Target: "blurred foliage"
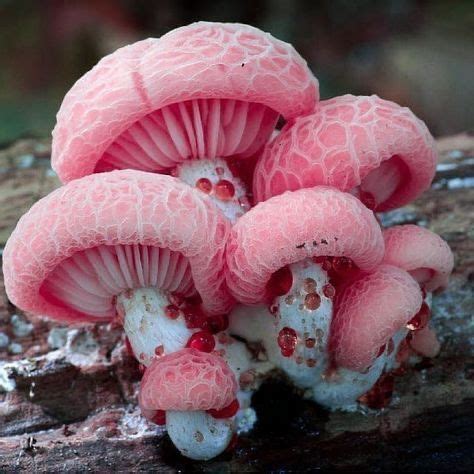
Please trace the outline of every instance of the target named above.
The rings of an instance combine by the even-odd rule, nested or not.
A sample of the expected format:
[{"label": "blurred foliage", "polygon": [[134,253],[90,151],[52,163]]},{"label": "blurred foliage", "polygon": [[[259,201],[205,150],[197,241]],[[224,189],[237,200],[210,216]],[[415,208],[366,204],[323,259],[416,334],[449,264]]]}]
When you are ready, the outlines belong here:
[{"label": "blurred foliage", "polygon": [[410,107],[427,122],[435,134],[446,134],[473,128],[474,79],[474,2],[470,0],[459,1],[393,0],[242,0],[238,2],[219,0],[74,0],[0,0],[0,143],[25,135],[47,136],[54,125],[55,113],[65,93],[75,81],[104,55],[123,45],[148,36],[159,36],[173,28],[198,20],[243,22],[259,27],[294,45],[306,59],[319,79],[323,98],[345,93],[364,94],[376,93]]}]

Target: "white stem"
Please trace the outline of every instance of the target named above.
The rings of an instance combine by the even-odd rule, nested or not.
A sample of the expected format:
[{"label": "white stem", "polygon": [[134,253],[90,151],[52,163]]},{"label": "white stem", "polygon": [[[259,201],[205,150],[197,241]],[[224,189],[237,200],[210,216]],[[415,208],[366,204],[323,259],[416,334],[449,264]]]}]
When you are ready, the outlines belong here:
[{"label": "white stem", "polygon": [[208,460],[217,456],[223,452],[229,444],[234,433],[234,424],[232,419],[216,419],[203,411],[168,411],[166,415],[166,427],[169,435],[174,444],[183,455],[194,460]]},{"label": "white stem", "polygon": [[[196,187],[209,196],[213,201],[222,211],[227,218],[233,223],[242,215],[250,209],[250,205],[248,200],[246,187],[242,181],[231,173],[226,160],[218,158],[213,159],[187,160],[177,167],[176,174],[182,181],[193,187]],[[232,196],[224,199],[219,188],[224,182],[231,183]],[[201,179],[208,179],[212,188],[207,189],[199,185]]]},{"label": "white stem", "polygon": [[141,288],[121,293],[117,298],[117,310],[123,317],[123,324],[136,358],[147,367],[155,356],[155,348],[162,346],[164,354],[172,353],[185,347],[190,337],[194,331],[187,328],[182,314],[176,319],[171,319],[165,315],[165,309],[170,303],[164,292],[153,288]]}]

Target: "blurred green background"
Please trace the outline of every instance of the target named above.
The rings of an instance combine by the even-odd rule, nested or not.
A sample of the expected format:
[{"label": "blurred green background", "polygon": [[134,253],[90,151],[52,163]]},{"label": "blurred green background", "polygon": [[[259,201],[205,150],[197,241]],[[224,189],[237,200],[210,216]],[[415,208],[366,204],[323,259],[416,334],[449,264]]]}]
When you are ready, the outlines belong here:
[{"label": "blurred green background", "polygon": [[374,93],[412,108],[416,114],[425,120],[433,133],[438,136],[472,129],[474,124],[474,1],[370,0],[299,0],[182,1],[170,0],[0,0],[0,144],[5,144],[19,137],[32,136],[49,136],[55,121],[55,114],[65,93],[75,81],[104,55],[125,44],[150,36],[159,36],[173,28],[198,20],[245,22],[261,28],[286,41],[291,42],[306,59],[320,81],[322,98],[346,93],[361,94]]}]

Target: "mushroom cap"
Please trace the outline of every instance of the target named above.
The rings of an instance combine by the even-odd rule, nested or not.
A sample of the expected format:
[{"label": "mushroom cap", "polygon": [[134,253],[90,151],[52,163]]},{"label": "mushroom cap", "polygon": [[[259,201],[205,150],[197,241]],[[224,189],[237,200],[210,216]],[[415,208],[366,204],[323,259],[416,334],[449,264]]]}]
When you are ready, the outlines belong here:
[{"label": "mushroom cap", "polygon": [[254,176],[254,195],[258,202],[285,191],[318,185],[332,185],[343,191],[349,191],[360,184],[363,179],[387,160],[395,156],[402,182],[377,208],[378,212],[406,205],[429,187],[434,175],[437,157],[434,140],[423,122],[416,117],[409,109],[379,98],[375,95],[369,96],[345,95],[320,102],[315,112],[286,125],[276,139],[269,143],[257,165]]},{"label": "mushroom cap", "polygon": [[454,264],[454,257],[448,245],[441,237],[427,229],[414,225],[409,224],[396,226],[384,230],[383,235],[385,243],[385,253],[383,262],[403,269],[413,274],[414,278],[419,280],[416,274],[418,270],[429,270],[428,280],[420,281],[428,291],[433,291],[447,286],[449,275],[451,274]]},{"label": "mushroom cap", "polygon": [[53,132],[52,166],[64,182],[93,173],[97,163],[112,142],[135,122],[150,113],[165,106],[193,99],[232,99],[263,104],[289,119],[312,110],[319,98],[318,83],[305,62],[292,46],[248,25],[202,22],[198,22],[172,31],[158,39],[152,38],[124,47],[105,57],[90,71],[80,78],[66,95],[57,116],[57,123]]},{"label": "mushroom cap", "polygon": [[219,356],[189,348],[178,351],[153,360],[150,366],[146,369],[140,386],[139,402],[142,409],[189,411],[216,409],[221,409],[229,405],[236,397],[238,387],[234,374],[224,360]]},{"label": "mushroom cap", "polygon": [[410,348],[414,350],[418,354],[422,356],[432,358],[437,356],[440,350],[441,345],[434,330],[428,326],[426,327],[414,332],[411,339],[409,343]]},{"label": "mushroom cap", "polygon": [[371,366],[382,346],[387,343],[396,332],[403,328],[407,323],[420,309],[422,302],[422,294],[416,281],[405,271],[389,265],[381,265],[372,273],[361,276],[343,289],[336,297],[334,315],[331,326],[329,349],[337,365],[356,371],[361,372]]},{"label": "mushroom cap", "polygon": [[171,249],[188,258],[195,287],[203,301],[203,307],[211,314],[220,314],[228,310],[232,302],[225,285],[223,268],[225,243],[230,229],[229,223],[207,197],[176,179],[168,176],[129,170],[122,170],[88,176],[61,187],[39,201],[21,218],[6,245],[3,256],[3,267],[6,291],[12,303],[24,310],[62,320],[79,321],[98,321],[93,317],[65,306],[42,293],[41,288],[50,273],[62,262],[77,252],[102,245],[125,245],[138,244]]},{"label": "mushroom cap", "polygon": [[234,225],[227,246],[227,282],[230,290],[238,301],[249,304],[262,303],[265,299],[266,285],[272,274],[283,266],[315,256],[345,256],[351,258],[361,270],[370,271],[382,261],[384,248],[381,230],[373,214],[356,197],[329,187],[320,186],[282,194],[260,203],[245,214]]}]

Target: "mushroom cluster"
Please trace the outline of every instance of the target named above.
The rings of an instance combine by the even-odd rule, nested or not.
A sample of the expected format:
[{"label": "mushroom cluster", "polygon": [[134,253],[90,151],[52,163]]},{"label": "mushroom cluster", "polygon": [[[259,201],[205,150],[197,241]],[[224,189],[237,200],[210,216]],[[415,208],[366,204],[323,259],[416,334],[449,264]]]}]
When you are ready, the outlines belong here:
[{"label": "mushroom cluster", "polygon": [[126,340],[144,370],[138,399],[143,415],[155,423],[165,425],[173,443],[187,457],[204,460],[215,457],[232,444],[237,433],[250,429],[255,420],[250,397],[266,377],[286,376],[302,394],[331,409],[355,409],[360,403],[375,408],[387,405],[394,375],[416,355],[435,357],[440,347],[430,323],[431,294],[445,287],[454,262],[446,242],[426,229],[409,224],[382,229],[375,213],[406,205],[430,186],[437,159],[434,142],[425,125],[407,109],[376,97],[343,96],[320,102],[317,80],[292,46],[247,25],[199,22],[120,49],[104,58],[72,87],[61,105],[53,135],[52,164],[64,185],[35,204],[19,221],[2,255],[6,289],[11,302],[25,311],[72,323],[117,321],[123,325]]}]

